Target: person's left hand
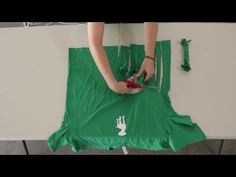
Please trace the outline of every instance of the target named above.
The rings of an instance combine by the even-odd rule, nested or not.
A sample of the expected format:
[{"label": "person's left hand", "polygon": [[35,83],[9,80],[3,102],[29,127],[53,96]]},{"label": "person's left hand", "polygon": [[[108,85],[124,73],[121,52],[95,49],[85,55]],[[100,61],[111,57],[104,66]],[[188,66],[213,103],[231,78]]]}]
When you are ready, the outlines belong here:
[{"label": "person's left hand", "polygon": [[[145,58],[143,62],[139,71],[136,76],[137,77],[141,76],[143,72],[146,72],[146,76],[144,82],[146,82],[153,76],[154,72],[154,60],[153,60],[146,58]],[[134,76],[130,77],[133,78],[133,77]]]}]

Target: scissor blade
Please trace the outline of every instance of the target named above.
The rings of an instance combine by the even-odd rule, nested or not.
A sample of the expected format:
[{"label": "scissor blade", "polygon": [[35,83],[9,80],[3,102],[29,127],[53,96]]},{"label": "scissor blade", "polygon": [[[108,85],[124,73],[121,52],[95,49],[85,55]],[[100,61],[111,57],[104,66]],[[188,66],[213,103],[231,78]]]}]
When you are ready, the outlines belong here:
[{"label": "scissor blade", "polygon": [[142,89],[144,88],[137,88],[135,89],[130,89],[128,93],[127,91],[127,94],[136,94],[144,90]]}]

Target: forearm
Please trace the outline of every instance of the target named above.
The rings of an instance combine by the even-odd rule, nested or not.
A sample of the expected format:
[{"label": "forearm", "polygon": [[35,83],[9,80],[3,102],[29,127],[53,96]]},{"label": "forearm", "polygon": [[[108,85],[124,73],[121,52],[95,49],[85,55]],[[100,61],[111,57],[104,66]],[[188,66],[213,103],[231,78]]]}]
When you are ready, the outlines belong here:
[{"label": "forearm", "polygon": [[103,47],[101,46],[97,46],[91,45],[90,48],[91,53],[98,68],[103,77],[107,83],[109,85],[113,84],[116,80],[114,77],[114,76],[111,69],[110,64],[109,62],[106,54]]},{"label": "forearm", "polygon": [[145,55],[149,56],[154,57],[155,49],[155,45],[157,37],[158,27],[158,23],[156,22],[145,22],[144,24],[144,28],[145,44]]},{"label": "forearm", "polygon": [[94,60],[97,66],[103,77],[109,86],[110,85],[112,84],[116,81],[112,72],[108,58],[103,47],[103,39],[104,27],[104,23],[96,23],[90,22],[92,23],[88,23],[88,31],[89,47]]}]

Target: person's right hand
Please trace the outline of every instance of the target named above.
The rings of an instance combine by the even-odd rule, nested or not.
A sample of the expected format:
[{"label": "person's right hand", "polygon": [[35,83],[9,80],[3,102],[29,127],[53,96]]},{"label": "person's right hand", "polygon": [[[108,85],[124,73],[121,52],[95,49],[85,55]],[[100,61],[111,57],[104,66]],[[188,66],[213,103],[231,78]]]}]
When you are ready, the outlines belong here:
[{"label": "person's right hand", "polygon": [[126,93],[130,90],[127,86],[127,83],[121,81],[117,81],[112,84],[110,84],[108,85],[110,89],[117,93],[121,94],[125,94]]}]

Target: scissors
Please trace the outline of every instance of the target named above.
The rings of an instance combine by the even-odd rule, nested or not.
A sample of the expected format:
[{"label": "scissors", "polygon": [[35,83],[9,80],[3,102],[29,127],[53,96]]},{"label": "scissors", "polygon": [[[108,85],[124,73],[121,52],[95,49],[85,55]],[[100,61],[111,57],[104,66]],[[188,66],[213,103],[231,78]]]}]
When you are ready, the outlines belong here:
[{"label": "scissors", "polygon": [[[128,94],[135,94],[140,92],[144,89],[143,85],[134,83],[133,81],[127,80],[123,80],[123,82],[127,83],[127,87],[130,88],[129,92],[126,93]],[[133,80],[135,80],[136,76],[135,74],[133,77]]]}]

